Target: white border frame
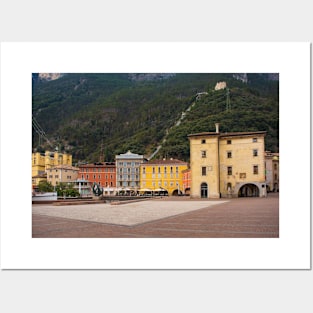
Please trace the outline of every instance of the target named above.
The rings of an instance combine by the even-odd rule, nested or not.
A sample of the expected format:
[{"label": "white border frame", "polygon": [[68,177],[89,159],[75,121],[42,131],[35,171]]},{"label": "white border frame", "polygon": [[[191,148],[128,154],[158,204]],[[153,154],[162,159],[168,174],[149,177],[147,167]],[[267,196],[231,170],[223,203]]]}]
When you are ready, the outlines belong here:
[{"label": "white border frame", "polygon": [[[310,43],[1,43],[1,268],[6,269],[310,269],[310,85]],[[30,187],[31,167],[31,76],[32,72],[127,72],[199,72],[210,73],[267,72],[280,74],[280,238],[272,239],[95,239],[31,239],[31,192]],[[15,168],[24,175],[11,175]]]}]

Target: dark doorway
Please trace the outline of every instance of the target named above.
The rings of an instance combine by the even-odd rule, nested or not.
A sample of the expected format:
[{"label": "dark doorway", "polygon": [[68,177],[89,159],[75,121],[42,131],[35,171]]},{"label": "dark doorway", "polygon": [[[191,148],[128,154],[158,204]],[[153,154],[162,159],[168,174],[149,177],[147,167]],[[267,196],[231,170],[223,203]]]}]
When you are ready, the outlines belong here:
[{"label": "dark doorway", "polygon": [[208,198],[208,187],[207,183],[202,183],[201,186],[201,198]]},{"label": "dark doorway", "polygon": [[252,184],[244,184],[239,190],[238,197],[259,197],[259,189],[256,185]]}]

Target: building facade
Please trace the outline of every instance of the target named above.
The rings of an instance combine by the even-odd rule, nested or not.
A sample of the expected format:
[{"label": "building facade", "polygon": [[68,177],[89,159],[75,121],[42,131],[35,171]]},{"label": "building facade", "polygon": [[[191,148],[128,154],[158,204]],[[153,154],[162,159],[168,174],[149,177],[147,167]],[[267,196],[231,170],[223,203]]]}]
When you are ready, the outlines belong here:
[{"label": "building facade", "polygon": [[62,165],[57,165],[46,170],[47,174],[47,181],[53,185],[51,186],[56,186],[61,183],[70,183],[76,180],[77,180],[78,176],[79,168],[73,167],[74,166]]},{"label": "building facade", "polygon": [[114,162],[96,162],[98,163],[85,164],[79,166],[79,176],[78,174],[80,180],[85,180],[91,183],[91,186],[94,182],[104,189],[104,194],[111,194],[115,191],[116,185],[116,167]]},{"label": "building facade", "polygon": [[264,143],[266,132],[262,131],[250,132],[219,133],[219,124],[216,124],[216,132],[206,132],[189,135],[190,147],[191,187],[191,197],[196,198],[211,198],[230,197],[253,196],[261,197],[266,195],[265,168]]},{"label": "building facade", "polygon": [[161,160],[154,160],[141,164],[140,169],[140,190],[150,190],[155,193],[163,190],[167,191],[169,195],[176,195],[184,193],[183,182],[183,175],[182,171],[188,169],[188,163],[175,159],[165,159]]},{"label": "building facade", "polygon": [[270,192],[278,192],[279,190],[279,153],[273,153],[269,151],[265,151],[265,163],[266,173],[265,171],[266,177],[266,181],[267,191]]},{"label": "building facade", "polygon": [[144,161],[143,155],[134,154],[130,151],[126,152],[128,153],[116,155],[115,159],[116,161],[116,184],[117,190],[130,190],[137,193],[137,192],[140,187],[140,166]]},{"label": "building facade", "polygon": [[182,171],[183,177],[183,186],[184,194],[189,195],[190,195],[191,183],[191,169],[189,168],[187,169]]},{"label": "building facade", "polygon": [[47,181],[47,170],[51,168],[59,165],[63,165],[72,166],[72,155],[64,153],[45,151],[45,153],[41,153],[37,152],[36,153],[32,153],[32,179],[33,185],[37,185],[40,181]]}]

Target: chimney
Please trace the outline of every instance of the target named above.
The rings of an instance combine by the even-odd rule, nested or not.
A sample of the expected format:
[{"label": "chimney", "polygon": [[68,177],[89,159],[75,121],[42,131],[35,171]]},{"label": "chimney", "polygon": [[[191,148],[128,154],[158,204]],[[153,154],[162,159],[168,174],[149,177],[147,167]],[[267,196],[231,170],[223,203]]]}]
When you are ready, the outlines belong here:
[{"label": "chimney", "polygon": [[216,133],[219,133],[219,123],[215,123],[216,131]]}]

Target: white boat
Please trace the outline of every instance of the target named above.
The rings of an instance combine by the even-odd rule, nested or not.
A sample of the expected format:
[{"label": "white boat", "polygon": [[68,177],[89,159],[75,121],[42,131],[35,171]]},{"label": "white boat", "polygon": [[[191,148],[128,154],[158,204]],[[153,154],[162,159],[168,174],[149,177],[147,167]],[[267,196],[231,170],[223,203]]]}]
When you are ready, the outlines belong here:
[{"label": "white boat", "polygon": [[57,201],[57,192],[33,192],[32,195],[32,200],[33,202],[42,201]]}]

